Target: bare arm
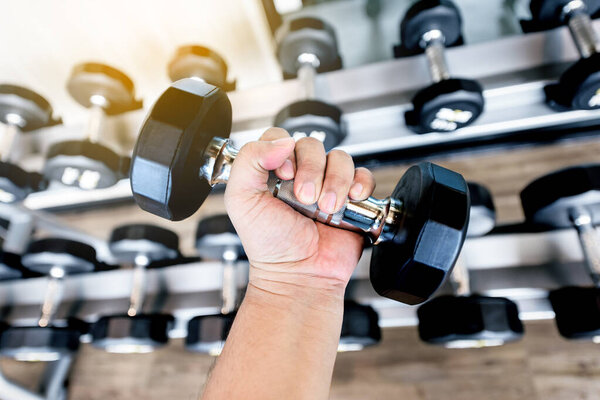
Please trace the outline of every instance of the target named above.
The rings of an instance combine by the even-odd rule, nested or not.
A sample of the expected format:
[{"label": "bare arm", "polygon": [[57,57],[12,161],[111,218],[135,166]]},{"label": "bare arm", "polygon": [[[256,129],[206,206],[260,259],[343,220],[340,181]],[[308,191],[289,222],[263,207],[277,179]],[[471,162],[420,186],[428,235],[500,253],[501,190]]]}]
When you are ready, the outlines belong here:
[{"label": "bare arm", "polygon": [[340,209],[348,195],[356,200],[368,197],[375,187],[371,173],[363,169],[355,170],[351,159],[347,154],[335,151],[326,156],[321,143],[311,138],[302,139],[295,145],[291,138],[274,142],[270,140],[289,137],[282,129],[270,129],[263,136],[262,141],[244,146],[234,164],[225,197],[227,209],[245,248],[250,262],[250,283],[243,303],[238,313],[224,349],[207,384],[203,400],[270,399],[327,399],[329,391],[343,316],[344,291],[362,251],[362,239],[358,234],[328,227],[304,217],[270,195],[266,185],[269,170],[274,170],[281,179],[295,178],[294,191],[297,197],[307,205],[318,201],[322,210],[332,213]]}]

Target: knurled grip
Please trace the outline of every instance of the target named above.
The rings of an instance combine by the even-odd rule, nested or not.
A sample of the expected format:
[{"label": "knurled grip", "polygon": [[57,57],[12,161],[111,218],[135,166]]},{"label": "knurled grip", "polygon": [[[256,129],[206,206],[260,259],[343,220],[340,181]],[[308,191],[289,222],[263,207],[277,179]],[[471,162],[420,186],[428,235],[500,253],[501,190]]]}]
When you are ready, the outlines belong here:
[{"label": "knurled grip", "polygon": [[276,197],[292,207],[299,212],[307,217],[325,224],[333,226],[338,226],[342,221],[347,202],[339,211],[334,214],[328,214],[321,211],[316,202],[310,205],[306,205],[300,202],[293,193],[294,180],[280,180],[272,171],[267,182],[269,191]]}]

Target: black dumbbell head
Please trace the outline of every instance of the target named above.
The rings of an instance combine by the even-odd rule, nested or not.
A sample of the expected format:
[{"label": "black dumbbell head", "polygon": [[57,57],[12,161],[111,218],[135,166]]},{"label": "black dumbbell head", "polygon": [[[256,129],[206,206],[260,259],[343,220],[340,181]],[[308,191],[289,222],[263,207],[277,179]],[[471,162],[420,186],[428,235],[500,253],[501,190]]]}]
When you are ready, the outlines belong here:
[{"label": "black dumbbell head", "polygon": [[176,258],[179,254],[179,237],[175,232],[158,226],[145,224],[129,224],[115,228],[112,232],[109,241],[109,247],[112,253],[119,262],[124,263],[133,263],[138,255],[142,255],[148,258],[149,261],[158,261]]},{"label": "black dumbbell head", "polygon": [[541,177],[529,184],[520,194],[525,217],[528,222],[545,227],[556,228],[568,228],[573,227],[569,214],[572,207],[585,207],[590,213],[594,225],[600,224],[600,165],[592,164],[566,168]]},{"label": "black dumbbell head", "polygon": [[22,257],[21,261],[24,267],[33,272],[47,275],[53,267],[62,268],[66,274],[72,274],[90,272],[94,271],[97,265],[96,254],[95,249],[87,244],[66,239],[58,238],[48,238],[32,242],[28,247],[26,252]]},{"label": "black dumbbell head", "polygon": [[558,82],[545,87],[546,98],[549,105],[560,110],[567,109],[577,109],[590,110],[600,108],[600,54],[594,54],[589,57],[581,59],[574,64],[562,74]]},{"label": "black dumbbell head", "polygon": [[296,133],[302,133],[308,136],[314,137],[322,141],[326,150],[327,151],[340,144],[347,135],[342,123],[342,111],[336,106],[317,100],[306,100],[293,103],[283,108],[276,116],[273,125],[282,128],[288,131],[292,136]]},{"label": "black dumbbell head", "polygon": [[216,356],[220,354],[226,340],[235,318],[235,313],[230,314],[223,314],[199,316],[192,318],[188,324],[188,333],[185,342],[186,349],[193,352],[208,354]]},{"label": "black dumbbell head", "polygon": [[186,45],[178,48],[168,67],[169,78],[174,81],[186,78],[198,77],[210,84],[226,90],[234,89],[227,86],[231,85],[227,81],[227,76],[228,68],[226,63],[219,53],[207,47],[198,45]]},{"label": "black dumbbell head", "polygon": [[215,137],[228,138],[231,130],[231,105],[225,93],[213,86],[201,81],[192,79],[183,79],[172,84],[157,100],[142,127],[133,153],[130,176],[133,195],[136,202],[144,210],[170,220],[182,220],[192,215],[200,206],[210,192],[211,186],[200,175],[204,152],[211,140]]},{"label": "black dumbbell head", "polygon": [[362,305],[353,301],[347,300],[344,305],[344,313],[340,339],[338,349],[338,351],[356,351],[368,346],[374,345],[380,342],[381,338],[381,330],[378,324],[378,315],[374,309],[367,305]]},{"label": "black dumbbell head", "polygon": [[325,69],[329,68],[339,61],[339,56],[336,37],[334,29],[327,23],[321,19],[310,17],[299,17],[287,21],[280,27],[276,33],[277,49],[277,56],[284,73],[295,76],[299,67],[298,61],[298,57],[303,54],[313,54],[319,59],[320,63],[319,68]]},{"label": "black dumbbell head", "polygon": [[0,161],[0,203],[11,203],[25,199],[30,193],[42,190],[46,188],[46,182],[40,173],[26,171],[14,164]]},{"label": "black dumbbell head", "polygon": [[172,326],[174,321],[173,316],[165,314],[141,314],[134,316],[122,315],[106,316],[102,317],[92,325],[90,332],[92,337],[92,345],[112,353],[147,353],[168,343],[168,333]]},{"label": "black dumbbell head", "polygon": [[21,256],[13,253],[7,252],[0,250],[0,281],[18,279],[23,277],[23,268],[21,262]]},{"label": "black dumbbell head", "polygon": [[555,313],[555,318],[558,329],[562,336],[569,339],[591,339],[600,340],[600,288],[594,287],[564,287],[550,292],[549,298]]},{"label": "black dumbbell head", "polygon": [[100,144],[86,141],[73,140],[55,143],[51,146],[46,156],[46,160],[43,172],[45,177],[49,180],[57,181],[68,186],[74,186],[88,190],[112,186],[127,175],[128,160],[107,147]]},{"label": "black dumbbell head", "polygon": [[521,339],[524,329],[519,317],[518,309],[515,303],[505,298],[488,297],[473,295],[468,297],[442,296],[433,299],[419,307],[417,312],[419,320],[418,328],[420,337],[425,342],[452,348],[483,347],[500,345]]},{"label": "black dumbbell head", "polygon": [[[547,24],[549,28],[565,23],[563,19],[563,8],[573,0],[530,0],[530,9],[532,16],[532,20],[536,22],[536,24]],[[587,13],[592,15],[600,10],[600,0],[582,0],[586,6]]]},{"label": "black dumbbell head", "polygon": [[104,64],[91,62],[89,63],[83,63],[75,66],[67,83],[67,89],[70,95],[80,104],[88,108],[93,106],[92,96],[103,96],[107,101],[107,105],[103,108],[108,115],[114,115],[141,108],[143,103],[135,99],[135,90],[133,82],[126,74],[119,70],[110,66]]},{"label": "black dumbbell head", "polygon": [[469,217],[470,200],[466,182],[461,175],[431,163],[421,163],[407,170],[390,197],[401,204],[405,218],[393,239],[379,244],[373,248],[370,270],[370,276],[373,287],[380,295],[409,304],[418,304],[424,302],[436,291],[453,269],[466,235]]},{"label": "black dumbbell head", "polygon": [[226,214],[219,214],[202,219],[199,223],[196,234],[196,248],[201,257],[206,259],[221,260],[224,252],[229,250],[234,251],[241,257],[244,253],[241,242],[229,218]]},{"label": "black dumbbell head", "polygon": [[496,211],[491,194],[485,186],[474,182],[468,182],[468,186],[471,203],[470,212],[469,224],[467,232],[467,237],[478,237],[483,236],[488,233],[494,228],[496,219]]},{"label": "black dumbbell head", "polygon": [[80,339],[83,330],[72,327],[32,327],[11,327],[4,331],[0,336],[0,355],[22,361],[55,361],[63,356],[73,354],[79,349]]},{"label": "black dumbbell head", "polygon": [[60,120],[54,120],[52,117],[53,111],[51,106],[47,100],[40,95],[26,88],[18,86],[5,84],[0,84],[0,122],[7,124],[11,122],[11,115],[17,115],[21,118],[24,125],[20,127],[21,131],[25,132],[60,123]]},{"label": "black dumbbell head", "polygon": [[452,78],[435,83],[417,92],[412,101],[413,109],[405,113],[405,117],[408,127],[418,133],[439,132],[450,132],[468,125],[475,121],[484,110],[484,101],[481,84],[473,80]]},{"label": "black dumbbell head", "polygon": [[425,33],[434,30],[438,30],[442,32],[444,36],[446,46],[450,46],[459,41],[462,35],[462,19],[459,10],[452,1],[444,0],[421,0],[414,3],[406,13],[401,23],[400,30],[401,42],[403,47],[410,51],[415,51],[422,48],[422,38]]}]

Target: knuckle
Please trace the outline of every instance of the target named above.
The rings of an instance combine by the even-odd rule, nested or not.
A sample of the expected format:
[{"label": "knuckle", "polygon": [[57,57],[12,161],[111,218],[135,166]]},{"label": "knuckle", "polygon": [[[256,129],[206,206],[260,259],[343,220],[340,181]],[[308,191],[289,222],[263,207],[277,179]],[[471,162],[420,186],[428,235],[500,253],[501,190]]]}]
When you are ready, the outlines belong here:
[{"label": "knuckle", "polygon": [[331,157],[342,160],[351,161],[352,161],[352,157],[346,152],[342,150],[336,149],[334,149],[329,152],[329,157]]},{"label": "knuckle", "polygon": [[290,136],[288,132],[285,129],[277,127],[271,127],[264,132],[261,137],[261,140],[270,140],[288,137]]},{"label": "knuckle", "polygon": [[308,146],[312,148],[315,147],[320,147],[324,149],[323,143],[319,140],[313,137],[303,137],[297,141],[297,146]]}]

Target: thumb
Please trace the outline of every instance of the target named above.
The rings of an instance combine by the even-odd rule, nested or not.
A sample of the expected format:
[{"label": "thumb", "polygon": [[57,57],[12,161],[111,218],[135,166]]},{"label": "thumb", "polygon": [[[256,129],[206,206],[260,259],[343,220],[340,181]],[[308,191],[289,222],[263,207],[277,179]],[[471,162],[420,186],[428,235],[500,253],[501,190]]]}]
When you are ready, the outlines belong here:
[{"label": "thumb", "polygon": [[227,189],[233,192],[238,193],[244,192],[248,194],[256,194],[256,192],[263,192],[267,190],[267,181],[269,176],[269,172],[282,166],[284,162],[288,159],[293,152],[295,147],[295,142],[293,138],[289,137],[271,141],[259,141],[247,143],[239,152],[233,164],[229,180],[227,185]]}]

